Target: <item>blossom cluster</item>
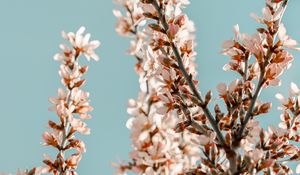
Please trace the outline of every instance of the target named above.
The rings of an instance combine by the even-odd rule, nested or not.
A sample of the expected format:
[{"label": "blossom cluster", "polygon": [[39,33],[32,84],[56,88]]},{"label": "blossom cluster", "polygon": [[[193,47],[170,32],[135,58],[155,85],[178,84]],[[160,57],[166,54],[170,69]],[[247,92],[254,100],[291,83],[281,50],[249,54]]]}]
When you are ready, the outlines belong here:
[{"label": "blossom cluster", "polygon": [[[86,80],[81,77],[88,71],[88,66],[81,66],[79,63],[79,59],[81,55],[85,56],[87,60],[93,59],[98,62],[99,58],[94,51],[100,44],[98,40],[90,41],[90,34],[84,34],[86,28],[82,27],[75,33],[71,32],[68,33],[62,32],[62,37],[71,43],[71,48],[63,44],[60,45],[62,52],[55,55],[54,59],[61,62],[59,74],[61,77],[61,81],[65,88],[66,89],[58,89],[58,97],[50,97],[49,100],[54,106],[49,109],[55,111],[59,119],[59,123],[49,119],[48,125],[51,130],[44,132],[43,137],[45,146],[50,146],[57,149],[58,153],[55,159],[51,159],[50,155],[45,155],[44,162],[46,166],[40,168],[42,174],[47,173],[52,173],[56,175],[76,175],[76,169],[81,159],[82,155],[86,150],[85,145],[83,141],[75,137],[76,132],[85,135],[90,134],[90,130],[87,125],[83,120],[90,119],[92,115],[88,114],[94,108],[90,106],[89,93],[81,89]],[[71,155],[65,153],[69,150],[74,150]]]},{"label": "blossom cluster", "polygon": [[[169,38],[180,40],[182,42],[180,46],[185,55],[184,65],[189,68],[189,72],[192,76],[196,76],[194,58],[195,54],[194,49],[193,24],[181,10],[182,7],[188,3],[188,1],[170,1],[166,3],[168,18],[173,21],[174,27],[167,32],[159,26],[159,12],[150,4],[139,2],[139,0],[127,0],[125,1],[115,1],[119,4],[123,6],[126,11],[124,15],[120,10],[114,10],[114,14],[119,19],[115,30],[121,35],[135,38],[131,42],[131,46],[128,53],[137,59],[137,63],[135,69],[139,76],[140,88],[141,90],[137,99],[130,99],[127,111],[131,116],[127,123],[127,127],[131,130],[131,138],[134,150],[130,154],[132,161],[128,163],[114,164],[117,166],[119,175],[131,171],[140,174],[166,174],[181,174],[196,166],[196,162],[200,159],[200,154],[198,150],[197,141],[189,131],[183,131],[180,122],[189,123],[193,122],[185,118],[189,102],[184,100],[181,94],[185,89],[186,83],[181,78],[180,73],[174,59],[170,57],[171,47]],[[174,8],[177,8],[177,14],[173,15]],[[180,87],[174,82],[182,82]],[[195,114],[199,112],[198,109],[194,109]],[[151,19],[151,23],[147,22]]]},{"label": "blossom cluster", "polygon": [[[132,115],[127,124],[131,130],[134,151],[130,154],[133,162],[128,164],[119,166],[119,173],[124,174],[126,170],[131,170],[139,174],[257,174],[262,172],[266,174],[289,174],[293,173],[286,162],[293,161],[299,161],[300,149],[289,141],[299,141],[297,101],[294,95],[300,93],[296,85],[292,84],[291,97],[287,100],[281,95],[277,95],[283,103],[284,112],[281,116],[282,121],[280,128],[270,127],[266,130],[260,127],[259,121],[254,117],[268,113],[272,106],[271,102],[263,102],[257,99],[262,91],[270,86],[281,86],[280,76],[291,67],[293,56],[285,49],[292,49],[299,50],[297,42],[287,35],[286,29],[282,22],[282,17],[288,4],[288,0],[266,0],[266,6],[262,9],[263,15],[250,14],[258,22],[266,27],[257,28],[257,32],[251,36],[240,32],[239,25],[234,26],[234,38],[226,41],[222,44],[223,54],[230,57],[230,62],[223,67],[225,71],[231,70],[238,73],[241,77],[229,84],[221,83],[216,87],[227,111],[223,111],[221,105],[215,104],[213,113],[210,109],[210,104],[212,97],[211,91],[207,92],[203,98],[197,87],[198,83],[196,79],[194,41],[194,29],[193,24],[183,12],[183,8],[190,3],[186,0],[121,0],[116,2],[125,7],[126,12],[123,16],[121,11],[114,11],[115,16],[119,18],[116,29],[119,34],[127,36],[135,36],[135,40],[131,41],[130,54],[137,58],[138,62],[136,68],[139,75],[142,92],[137,100],[130,100],[130,106],[128,112]],[[180,164],[171,164],[182,171],[169,173],[170,164],[153,164],[153,157],[145,158],[154,151],[140,149],[151,147],[157,144],[157,139],[153,140],[153,135],[160,131],[165,121],[169,124],[168,128],[173,128],[174,134],[164,136],[164,140],[170,140],[179,133],[182,137],[181,144],[189,144],[195,154],[196,168],[194,162],[183,169]],[[159,122],[152,121],[151,114],[156,116]],[[167,120],[170,115],[174,118],[171,122]],[[156,149],[155,155],[157,155],[160,149]],[[182,155],[191,156],[182,151]],[[159,139],[160,143],[164,143],[163,139]],[[165,154],[165,148],[160,154]],[[181,159],[185,162],[189,160]],[[185,139],[187,135],[189,139]]]},{"label": "blossom cluster", "polygon": [[[69,32],[69,33],[62,32],[62,37],[71,43],[71,48],[64,44],[59,45],[62,52],[55,55],[54,59],[61,62],[59,73],[62,83],[65,88],[58,88],[58,97],[50,97],[49,100],[53,105],[50,110],[55,111],[59,119],[58,123],[50,119],[48,123],[49,131],[44,132],[43,137],[45,146],[50,146],[56,149],[58,153],[53,160],[49,155],[44,155],[44,159],[43,161],[45,165],[31,170],[31,173],[24,172],[25,175],[30,174],[35,175],[51,173],[55,175],[76,175],[76,169],[81,159],[82,155],[86,150],[84,142],[81,140],[76,138],[75,134],[78,133],[85,135],[90,134],[90,130],[87,125],[83,120],[89,119],[92,117],[88,113],[93,110],[89,103],[89,93],[79,89],[84,85],[85,81],[82,77],[88,71],[88,66],[80,66],[79,61],[80,56],[83,55],[89,60],[91,58],[97,61],[99,58],[94,51],[100,44],[98,40],[90,41],[90,34],[84,34],[85,28],[81,27],[76,33]],[[71,153],[67,153],[68,150]]]},{"label": "blossom cluster", "polygon": [[[291,67],[294,58],[289,49],[300,50],[296,41],[289,36],[282,20],[285,11],[289,0],[265,0],[266,4],[262,11],[262,16],[250,14],[260,25],[252,36],[240,31],[239,24],[233,27],[234,37],[223,42],[221,54],[229,57],[229,62],[223,66],[224,71],[232,71],[238,74],[238,78],[230,83],[219,83],[216,88],[218,95],[214,98],[211,90],[202,94],[198,88],[199,84],[197,80],[194,24],[184,12],[184,8],[190,4],[190,0],[113,0],[124,9],[112,11],[118,19],[116,26],[116,33],[131,38],[128,54],[137,60],[135,70],[139,77],[140,91],[137,98],[129,100],[127,111],[130,116],[126,124],[131,133],[132,151],[128,154],[131,160],[127,162],[113,163],[117,170],[117,174],[124,175],[131,172],[142,175],[202,175],[207,174],[220,175],[242,175],[263,174],[268,175],[283,174],[300,174],[300,150],[298,146],[300,139],[300,90],[295,83],[291,83],[289,90],[289,98],[277,92],[276,97],[282,105],[278,106],[280,123],[276,126],[261,127],[258,118],[270,112],[273,103],[259,100],[260,94],[271,86],[276,87],[281,85],[281,75]],[[16,175],[38,175],[42,174],[65,175],[77,175],[76,171],[83,154],[86,150],[85,143],[76,136],[79,134],[86,135],[90,134],[90,129],[84,121],[91,118],[90,112],[94,109],[90,104],[89,93],[81,89],[86,81],[83,77],[89,68],[80,64],[79,60],[82,55],[89,61],[92,59],[98,61],[99,57],[94,51],[101,43],[96,40],[90,41],[91,34],[85,34],[85,28],[81,27],[76,33],[70,32],[62,32],[62,36],[70,45],[60,44],[61,52],[55,55],[54,59],[61,63],[59,73],[63,87],[58,89],[58,96],[48,98],[52,105],[49,109],[57,114],[57,119],[48,121],[48,131],[43,133],[44,146],[53,147],[57,154],[53,159],[50,155],[44,155],[43,166],[24,171],[18,170]],[[290,166],[290,162],[297,162],[296,171]]]},{"label": "blossom cluster", "polygon": [[15,175],[38,175],[43,174],[66,175],[77,175],[76,170],[83,154],[86,150],[84,142],[76,137],[76,132],[85,135],[90,134],[90,130],[84,120],[92,118],[89,112],[93,110],[93,106],[90,106],[89,93],[81,89],[86,81],[83,76],[88,70],[88,66],[82,66],[79,62],[81,55],[84,55],[89,62],[91,59],[98,61],[99,57],[94,50],[99,47],[100,43],[98,40],[90,41],[91,34],[85,34],[85,27],[80,27],[76,33],[71,32],[67,33],[63,31],[61,36],[70,43],[70,46],[63,44],[59,45],[61,52],[54,55],[54,60],[61,62],[59,73],[64,88],[58,88],[58,97],[50,97],[49,101],[54,105],[48,109],[53,111],[57,114],[59,121],[49,120],[48,123],[49,130],[43,133],[44,146],[50,146],[57,150],[57,155],[53,160],[50,155],[45,154],[43,162],[46,165],[26,170],[18,170]]},{"label": "blossom cluster", "polygon": [[[293,136],[287,135],[289,127],[284,131],[282,127],[283,123],[280,124],[281,128],[270,126],[267,131],[260,127],[259,122],[255,117],[269,112],[272,105],[270,102],[263,102],[258,100],[260,93],[269,86],[277,86],[281,85],[280,77],[286,69],[289,69],[293,60],[293,56],[285,49],[291,49],[300,50],[297,47],[297,42],[287,35],[286,29],[282,23],[282,17],[286,8],[288,1],[280,1],[276,2],[267,0],[265,8],[262,9],[263,17],[254,14],[250,15],[258,22],[266,26],[265,28],[257,28],[257,32],[251,36],[240,32],[238,24],[233,29],[235,35],[233,39],[225,41],[222,45],[223,49],[222,53],[230,57],[230,62],[224,66],[224,71],[231,70],[239,74],[241,78],[233,81],[228,87],[225,83],[220,83],[217,87],[220,97],[224,102],[227,112],[223,112],[219,109],[215,110],[218,123],[221,130],[225,135],[226,147],[222,148],[227,159],[225,162],[228,168],[218,169],[221,172],[231,172],[231,174],[257,174],[261,172],[265,174],[293,174],[292,170],[286,162],[291,161],[299,160],[299,148],[289,141],[297,141],[297,133]],[[288,125],[288,118],[284,113],[281,119],[286,119]],[[280,95],[276,95],[283,100],[284,98]]]}]

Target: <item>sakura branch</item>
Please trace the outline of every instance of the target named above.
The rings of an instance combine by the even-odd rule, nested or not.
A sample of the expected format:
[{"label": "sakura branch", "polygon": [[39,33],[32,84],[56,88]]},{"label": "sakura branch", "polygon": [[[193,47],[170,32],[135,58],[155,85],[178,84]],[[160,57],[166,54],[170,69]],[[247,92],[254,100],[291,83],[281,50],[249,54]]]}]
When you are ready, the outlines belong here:
[{"label": "sakura branch", "polygon": [[[266,1],[266,6],[263,10],[263,17],[252,14],[256,21],[266,26],[265,28],[258,28],[257,33],[251,36],[240,33],[238,24],[234,28],[235,38],[224,42],[222,53],[230,57],[230,62],[224,66],[224,70],[231,70],[237,72],[242,78],[233,81],[228,87],[226,83],[220,83],[217,87],[220,97],[224,102],[227,111],[223,112],[217,103],[214,107],[214,114],[210,109],[212,94],[210,90],[203,99],[197,87],[195,65],[194,61],[196,54],[194,50],[193,24],[183,12],[181,8],[189,4],[189,0],[119,0],[118,3],[124,6],[127,14],[123,15],[120,11],[114,11],[119,20],[116,31],[122,35],[135,36],[130,53],[140,60],[136,67],[140,76],[141,87],[146,87],[145,82],[147,82],[147,95],[153,94],[151,103],[140,101],[131,101],[135,109],[134,118],[128,121],[134,135],[132,139],[136,152],[132,154],[133,162],[123,166],[119,166],[120,174],[129,169],[139,174],[169,174],[166,170],[166,164],[161,164],[153,160],[153,155],[147,159],[143,156],[150,154],[154,151],[143,150],[137,146],[136,142],[141,143],[140,135],[146,135],[150,141],[143,145],[151,148],[157,142],[151,141],[151,137],[161,130],[148,134],[142,131],[157,128],[157,123],[143,124],[134,121],[144,115],[144,122],[150,119],[150,114],[164,119],[168,116],[173,116],[177,124],[168,126],[173,128],[176,134],[189,135],[189,140],[182,139],[184,144],[192,143],[194,148],[200,147],[200,154],[197,158],[201,163],[196,166],[190,163],[189,169],[182,169],[176,174],[256,174],[260,173],[269,174],[288,174],[293,172],[285,162],[292,160],[299,160],[299,149],[287,140],[299,141],[298,128],[293,126],[297,122],[296,101],[293,108],[288,110],[293,117],[286,116],[282,118],[286,121],[285,128],[289,131],[293,130],[293,135],[286,136],[279,131],[271,127],[266,131],[260,127],[255,117],[269,112],[272,104],[268,102],[262,103],[258,98],[262,90],[270,86],[277,86],[281,85],[279,77],[286,69],[290,68],[293,57],[285,48],[298,50],[297,42],[289,37],[282,22],[282,17],[288,4],[287,0]],[[166,156],[159,149],[155,149],[155,155]],[[278,95],[285,105],[289,104],[282,96]],[[172,138],[173,134],[165,136],[165,139]],[[138,129],[137,126],[147,126]],[[293,84],[293,91],[297,89]]]},{"label": "sakura branch", "polygon": [[[300,162],[300,150],[298,146],[300,139],[300,90],[295,83],[291,83],[288,97],[278,93],[276,97],[282,103],[279,108],[281,121],[277,127],[261,128],[257,117],[268,113],[272,106],[272,102],[263,102],[259,100],[260,94],[269,87],[281,85],[280,76],[292,66],[293,57],[287,49],[300,50],[297,46],[297,42],[287,35],[287,31],[281,20],[288,5],[288,0],[266,0],[266,5],[262,11],[264,16],[250,15],[261,25],[252,36],[240,32],[238,24],[233,27],[234,37],[222,44],[222,54],[230,57],[229,62],[222,68],[226,71],[234,71],[240,76],[229,84],[221,83],[217,85],[218,100],[213,100],[213,93],[209,91],[203,95],[199,92],[195,60],[196,56],[195,47],[194,24],[182,10],[191,3],[187,0],[114,0],[124,9],[112,11],[118,19],[116,30],[118,34],[131,38],[131,45],[128,54],[138,60],[135,69],[139,77],[140,89],[137,99],[129,99],[127,111],[130,117],[126,124],[131,133],[133,151],[130,152],[130,162],[114,163],[118,174],[124,175],[129,172],[145,175],[188,175],[211,174],[215,175],[294,174],[289,162]],[[86,81],[83,77],[88,70],[88,66],[82,66],[79,61],[81,56],[98,61],[98,57],[94,50],[100,45],[99,41],[90,41],[90,34],[84,34],[86,28],[82,27],[75,33],[68,33],[62,32],[62,37],[70,42],[70,46],[60,44],[61,52],[55,55],[54,59],[61,62],[59,74],[64,88],[58,89],[58,96],[49,99],[53,105],[50,109],[56,112],[58,119],[48,121],[49,130],[43,134],[44,144],[53,148],[58,152],[53,159],[45,154],[44,165],[27,171],[17,171],[17,175],[37,175],[41,174],[68,175],[77,175],[76,170],[83,154],[86,150],[84,142],[75,137],[79,134],[88,135],[90,130],[84,121],[91,118],[89,112],[93,110],[89,103],[89,93],[81,90]],[[300,163],[295,172],[300,174]]]},{"label": "sakura branch", "polygon": [[42,174],[51,173],[55,175],[76,175],[76,169],[81,159],[82,155],[86,150],[84,142],[76,138],[76,133],[86,135],[90,134],[90,130],[87,125],[83,120],[90,119],[91,115],[87,114],[94,109],[89,105],[90,99],[88,101],[89,93],[79,89],[84,85],[86,81],[82,76],[88,71],[88,66],[81,66],[78,61],[83,54],[89,62],[90,58],[98,62],[99,58],[94,51],[100,44],[98,40],[89,41],[91,34],[84,34],[85,28],[81,27],[76,33],[68,33],[62,32],[62,37],[71,43],[71,49],[69,46],[62,44],[60,46],[62,52],[55,55],[54,59],[61,62],[59,74],[61,77],[61,81],[65,88],[58,89],[58,97],[52,97],[48,99],[54,106],[49,109],[55,111],[58,117],[59,121],[57,122],[49,120],[48,125],[50,130],[45,132],[43,136],[45,146],[50,146],[57,150],[57,154],[55,159],[51,159],[49,155],[45,155],[44,162],[46,166],[38,168],[37,174]]},{"label": "sakura branch", "polygon": [[[279,85],[280,81],[274,77],[268,79],[265,74],[268,74],[270,78],[270,76],[274,76],[274,72],[278,74],[277,76],[279,76],[283,69],[284,69],[289,65],[290,59],[287,59],[287,65],[283,65],[278,68],[273,68],[273,73],[271,68],[268,69],[269,73],[266,72],[269,65],[272,65],[268,62],[272,59],[273,53],[273,49],[275,50],[277,46],[273,46],[275,45],[269,41],[268,46],[268,50],[263,54],[264,60],[260,60],[259,64],[260,70],[260,74],[258,82],[257,87],[252,98],[250,105],[245,117],[245,120],[242,125],[237,136],[237,140],[241,138],[246,125],[251,118],[255,103],[264,85],[267,85],[271,83],[275,83],[275,85]],[[282,43],[278,43],[279,46],[284,45],[295,49],[297,43],[293,40],[286,36],[286,30],[281,22],[282,17],[288,2],[289,1],[285,0],[279,7],[274,5],[266,8],[265,10],[269,10],[270,15],[265,12],[265,18],[269,18],[263,20],[258,18],[254,15],[257,21],[267,25],[269,31],[266,31],[266,34],[269,34],[269,40],[274,40],[277,33],[279,36],[279,38]],[[247,79],[247,67],[244,72],[245,79]],[[276,63],[282,63],[286,64],[285,60],[281,60]],[[245,67],[247,61],[248,63],[248,57],[245,63]],[[262,29],[258,29],[263,33]],[[271,16],[271,21],[266,21],[270,19]],[[273,10],[273,16],[271,10]],[[266,22],[270,22],[268,25]],[[274,65],[279,65],[275,63]]]},{"label": "sakura branch", "polygon": [[58,117],[58,121],[49,120],[48,124],[49,128],[49,131],[44,132],[43,137],[45,143],[43,145],[52,147],[57,150],[57,154],[54,160],[48,155],[44,154],[44,161],[45,166],[43,166],[24,171],[20,170],[17,171],[16,175],[33,175],[48,174],[50,173],[56,175],[77,175],[76,170],[83,154],[86,150],[84,142],[81,140],[76,138],[76,133],[86,135],[90,134],[90,130],[84,120],[92,118],[89,112],[94,109],[89,105],[90,99],[88,101],[89,93],[79,89],[84,85],[86,81],[82,76],[88,71],[88,66],[82,66],[79,64],[79,60],[82,55],[89,61],[92,59],[98,62],[99,58],[94,50],[99,47],[100,43],[98,40],[89,41],[91,36],[90,34],[84,34],[85,30],[85,27],[80,27],[76,33],[69,32],[69,33],[62,32],[62,37],[66,40],[70,42],[71,47],[62,43],[59,47],[62,51],[54,56],[54,60],[61,62],[59,74],[61,77],[61,82],[65,88],[58,88],[58,97],[52,97],[48,99],[54,106],[49,109],[55,111]]},{"label": "sakura branch", "polygon": [[[179,120],[178,115],[183,115],[180,109],[177,113],[171,108],[182,108],[174,103],[172,95],[159,92],[161,88],[168,85],[163,83],[167,77],[171,86],[175,74],[174,70],[171,75],[169,69],[165,69],[165,66],[160,65],[160,61],[165,57],[160,49],[153,49],[152,36],[148,36],[149,32],[153,32],[145,25],[146,17],[157,18],[146,10],[152,10],[150,6],[145,5],[136,0],[127,0],[125,1],[117,1],[117,3],[123,6],[126,11],[126,15],[122,15],[121,11],[114,10],[114,14],[119,20],[117,24],[117,33],[135,38],[131,41],[131,48],[129,53],[137,59],[136,70],[140,77],[141,91],[137,100],[129,100],[128,112],[132,117],[127,121],[127,126],[132,132],[131,138],[133,143],[134,150],[129,154],[133,161],[129,163],[114,164],[117,166],[119,175],[127,171],[131,171],[140,174],[183,174],[185,170],[188,170],[196,165],[196,162],[199,158],[199,154],[197,151],[197,145],[191,141],[191,135],[188,131],[182,132],[175,132],[175,128]],[[169,109],[164,106],[164,103],[168,103]]]},{"label": "sakura branch", "polygon": [[[234,154],[227,156],[230,166],[230,170],[231,174],[235,174],[260,173],[261,171],[267,174],[278,173],[289,174],[293,171],[283,161],[279,161],[281,158],[298,155],[299,149],[295,146],[288,143],[283,144],[289,151],[280,149],[272,139],[272,137],[281,137],[280,132],[272,127],[267,131],[259,127],[259,122],[255,121],[254,117],[267,113],[272,105],[270,102],[262,103],[258,98],[263,88],[270,86],[278,86],[282,83],[279,78],[282,73],[291,66],[293,56],[285,50],[287,48],[299,50],[297,47],[297,42],[286,35],[286,30],[283,24],[281,23],[284,12],[288,4],[288,0],[278,1],[274,1],[266,0],[266,6],[263,10],[263,17],[252,14],[256,21],[266,26],[266,28],[257,28],[258,33],[251,36],[240,33],[238,25],[234,27],[235,38],[232,40],[225,41],[223,45],[223,53],[231,57],[230,63],[224,66],[224,70],[233,70],[242,76],[242,78],[231,83],[228,89],[225,83],[219,84],[217,88],[220,96],[224,101],[229,112],[221,118],[220,125],[227,131],[226,138],[228,138],[227,142]],[[258,81],[257,85],[253,84],[256,79]]]},{"label": "sakura branch", "polygon": [[[195,97],[199,100],[199,104],[217,135],[218,138],[220,142],[224,147],[225,145],[225,141],[221,132],[217,124],[207,106],[202,98],[193,81],[192,75],[188,73],[184,64],[183,63],[179,50],[174,41],[175,37],[179,33],[180,29],[184,24],[180,24],[180,22],[177,24],[173,22],[173,21],[169,19],[169,24],[167,21],[166,17],[168,17],[163,14],[163,8],[164,8],[162,3],[160,4],[155,0],[153,0],[151,3],[156,10],[158,14],[159,19],[159,23],[161,23],[161,26],[165,34],[167,34],[168,38],[168,42],[170,43],[173,53],[176,59],[180,70],[188,84],[190,89]],[[183,20],[185,19],[180,19]],[[185,21],[180,21],[183,22]]]}]

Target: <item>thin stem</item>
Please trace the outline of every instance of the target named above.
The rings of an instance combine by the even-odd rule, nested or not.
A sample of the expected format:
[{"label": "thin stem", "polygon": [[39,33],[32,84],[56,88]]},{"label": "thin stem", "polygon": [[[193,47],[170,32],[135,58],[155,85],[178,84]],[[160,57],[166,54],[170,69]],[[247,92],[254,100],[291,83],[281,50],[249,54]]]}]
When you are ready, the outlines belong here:
[{"label": "thin stem", "polygon": [[[59,147],[60,145],[60,150],[59,154],[64,157],[63,154],[64,156],[64,151],[65,151],[64,149],[67,143],[67,138],[68,138],[70,133],[69,132],[70,127],[71,127],[70,123],[68,119],[68,117],[66,117],[63,133],[61,145],[60,143]],[[68,87],[69,93],[67,99],[66,98],[68,106],[70,106],[72,102],[71,99],[71,95],[73,88],[72,88],[68,86],[67,89]],[[78,58],[80,54],[76,54],[75,61],[73,64],[73,65],[78,62]],[[59,170],[59,175],[63,175],[64,172],[65,174],[65,170],[63,169],[61,170]],[[69,68],[71,69],[71,72],[74,67],[75,66],[73,66]]]},{"label": "thin stem", "polygon": [[202,149],[201,150],[202,152],[210,163],[211,165],[214,169],[215,170],[219,172],[217,173],[221,173],[219,169],[216,165],[215,161],[212,160],[206,152]]},{"label": "thin stem", "polygon": [[[247,124],[252,116],[252,115],[256,101],[262,89],[262,87],[264,83],[265,69],[266,67],[269,63],[269,61],[272,55],[272,52],[269,48],[268,52],[269,52],[266,57],[266,59],[262,68],[261,69],[259,80],[257,87],[253,96],[251,100],[251,102],[245,117],[245,119],[242,124],[240,129],[237,135],[237,139],[238,141],[242,138],[243,132],[246,127]],[[279,20],[277,25],[280,25],[282,18],[288,3],[288,0],[285,0],[282,4],[282,5],[284,9]],[[273,37],[275,41],[275,39],[277,35],[276,33]]]},{"label": "thin stem", "polygon": [[290,109],[290,111],[293,115],[293,117],[291,121],[290,128],[289,126],[289,131],[291,131],[293,127],[298,116],[298,113],[295,111]]},{"label": "thin stem", "polygon": [[245,65],[243,77],[243,81],[246,82],[248,78],[248,62],[250,58],[251,54],[250,56],[249,52],[246,53],[249,55],[245,56],[245,61],[244,59],[245,64],[244,67]]},{"label": "thin stem", "polygon": [[177,89],[175,93],[182,99],[183,103],[184,104],[180,105],[181,110],[182,110],[185,117],[193,128],[194,128],[199,132],[203,134],[207,135],[207,134],[206,130],[191,117],[191,114],[188,108],[186,103],[185,103],[181,93],[180,93],[178,89]]},{"label": "thin stem", "polygon": [[132,10],[126,5],[125,6],[126,10],[129,12],[132,24],[132,25],[134,28],[135,29],[131,30],[131,33],[135,35],[137,34],[137,25],[135,25],[135,23]]},{"label": "thin stem", "polygon": [[[66,145],[70,126],[70,121],[69,123],[68,117],[66,117],[65,124],[63,132],[62,141],[60,145],[58,146],[60,146],[60,150],[59,154],[64,157],[63,154],[64,156],[64,151],[65,151],[64,149]],[[70,101],[72,89],[69,89],[70,92],[68,93],[70,93],[67,98],[68,104],[69,104],[71,100]],[[60,170],[60,171],[59,175],[63,175],[63,174],[65,170],[64,169]]]},{"label": "thin stem", "polygon": [[244,130],[252,115],[256,101],[262,89],[263,83],[264,85],[264,80],[265,68],[263,68],[260,73],[259,81],[257,87],[253,96],[251,100],[251,102],[246,114],[245,119],[242,124],[237,136],[237,140],[240,140],[242,136]]},{"label": "thin stem", "polygon": [[[226,146],[225,140],[213,116],[209,110],[205,104],[204,106],[204,102],[193,81],[189,74],[187,72],[182,61],[179,51],[174,42],[169,38],[171,45],[171,47],[177,60],[179,68],[187,82],[193,93],[200,102],[200,106],[203,110],[204,113],[208,119],[210,123],[217,135],[217,137],[219,141],[222,146]],[[159,16],[159,19],[165,31],[168,31],[169,27],[163,14],[161,8],[157,2],[158,1],[154,0],[152,2],[152,4],[157,11]]]}]

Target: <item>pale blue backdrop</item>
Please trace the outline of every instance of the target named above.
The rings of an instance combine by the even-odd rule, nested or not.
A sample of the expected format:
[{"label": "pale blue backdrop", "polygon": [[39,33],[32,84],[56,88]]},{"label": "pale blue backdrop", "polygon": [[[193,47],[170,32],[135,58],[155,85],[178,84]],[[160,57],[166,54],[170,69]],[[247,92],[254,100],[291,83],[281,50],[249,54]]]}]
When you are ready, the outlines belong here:
[{"label": "pale blue backdrop", "polygon": [[[123,54],[128,47],[128,40],[117,36],[114,30],[116,20],[112,14],[112,9],[116,7],[110,0],[87,0],[83,1],[73,0],[53,0],[49,1],[33,0],[0,0],[0,49],[1,53],[0,86],[0,170],[6,172],[14,172],[18,168],[28,168],[41,165],[43,152],[49,153],[50,149],[41,145],[41,135],[45,129],[48,119],[57,117],[46,109],[50,106],[47,98],[56,94],[56,89],[61,86],[58,74],[59,63],[53,61],[52,57],[58,50],[58,44],[62,42],[60,35],[60,30],[75,31],[82,25],[86,26],[88,31],[92,33],[92,37],[101,40],[103,46],[97,51],[101,56],[101,61],[96,63],[92,62],[87,76],[88,80],[85,89],[91,92],[92,104],[95,108],[92,119],[88,123],[92,130],[92,135],[82,138],[86,142],[87,152],[83,158],[78,171],[82,175],[105,175],[112,174],[111,162],[117,161],[128,158],[127,153],[131,150],[130,145],[129,133],[125,126],[128,116],[126,112],[126,104],[128,99],[137,96],[138,88],[138,79],[133,68],[136,60]],[[219,81],[230,82],[236,76],[232,73],[223,73],[222,67],[228,59],[219,54],[221,42],[233,36],[231,27],[238,22],[242,32],[253,33],[258,24],[249,17],[250,12],[260,12],[264,4],[264,0],[191,0],[193,4],[186,9],[191,19],[195,21],[197,29],[197,38],[199,55],[197,60],[201,90],[205,91],[216,86]],[[288,85],[292,81],[300,84],[299,74],[300,54],[294,52],[295,56],[294,66],[282,76],[283,86],[277,89],[271,88],[264,92],[263,99],[274,101],[274,111],[278,104],[274,97],[276,90],[286,93]],[[292,0],[284,18],[289,34],[300,42],[300,1]],[[272,113],[262,119],[262,123],[271,123],[275,124],[278,120],[278,114]]]}]

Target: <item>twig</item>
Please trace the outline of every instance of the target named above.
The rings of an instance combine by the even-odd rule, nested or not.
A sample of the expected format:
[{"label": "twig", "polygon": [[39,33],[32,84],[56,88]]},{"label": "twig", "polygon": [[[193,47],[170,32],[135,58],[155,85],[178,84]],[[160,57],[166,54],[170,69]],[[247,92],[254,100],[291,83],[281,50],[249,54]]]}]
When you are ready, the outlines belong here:
[{"label": "twig", "polygon": [[[60,150],[59,154],[63,157],[64,157],[64,153],[65,149],[64,149],[67,143],[67,139],[70,135],[69,131],[70,125],[70,123],[67,116],[65,122],[65,123],[63,131],[62,141],[59,146],[60,146]],[[67,100],[68,105],[69,107],[71,102],[72,103],[71,99],[71,95],[72,91],[73,88],[70,88],[68,85],[67,87],[69,91],[69,94],[66,100]],[[63,175],[65,172],[65,170],[60,169],[59,171],[59,175]],[[78,60],[79,54],[76,54],[75,60],[74,64],[79,61]],[[70,66],[71,71],[73,71],[74,66]]]},{"label": "twig", "polygon": [[[268,52],[269,52],[266,57],[266,59],[264,63],[263,67],[261,67],[261,70],[258,85],[257,83],[257,87],[253,96],[248,110],[246,114],[245,119],[242,124],[240,129],[237,135],[237,141],[241,140],[243,133],[244,130],[252,115],[256,101],[262,89],[262,87],[264,83],[265,69],[268,64],[270,59],[272,55],[272,52],[269,48]],[[279,21],[278,26],[282,20],[283,14],[287,6],[288,2],[288,0],[285,0],[282,4],[282,5],[284,9],[282,14],[279,20],[277,21]],[[274,37],[273,35],[274,40],[276,37],[276,33]]]},{"label": "twig", "polygon": [[[179,51],[174,42],[169,38],[171,45],[171,47],[177,60],[179,68],[187,82],[193,93],[200,102],[200,106],[208,119],[210,123],[217,135],[217,137],[219,141],[222,146],[226,146],[225,140],[213,116],[205,104],[202,98],[194,84],[192,79],[187,72],[182,61]],[[168,31],[169,27],[159,5],[156,0],[152,0],[152,4],[157,11],[159,16],[159,19],[165,31]]]}]

